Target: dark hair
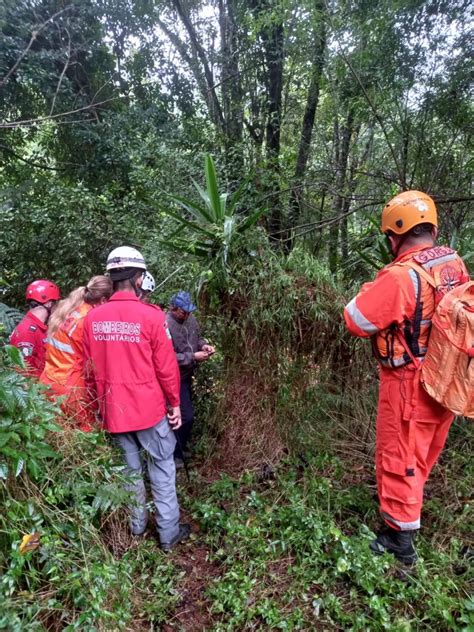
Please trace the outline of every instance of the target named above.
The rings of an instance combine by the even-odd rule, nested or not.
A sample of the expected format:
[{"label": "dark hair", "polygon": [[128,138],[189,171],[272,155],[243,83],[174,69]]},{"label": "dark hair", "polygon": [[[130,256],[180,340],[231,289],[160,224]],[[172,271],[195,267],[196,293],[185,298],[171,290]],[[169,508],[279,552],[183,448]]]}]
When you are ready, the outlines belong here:
[{"label": "dark hair", "polygon": [[434,225],[430,223],[423,223],[415,226],[407,233],[409,234],[407,235],[416,237],[427,234],[431,235]]},{"label": "dark hair", "polygon": [[405,241],[405,239],[413,237],[417,238],[423,235],[427,235],[431,236],[434,225],[430,223],[423,223],[415,226],[405,233],[399,235],[390,229],[386,233],[387,236],[397,237],[403,237]]},{"label": "dark hair", "polygon": [[113,284],[113,288],[114,292],[124,289],[129,287],[129,281],[133,288],[134,284],[134,281],[146,271],[140,268],[122,268],[120,269],[110,271],[110,276],[112,280]]}]

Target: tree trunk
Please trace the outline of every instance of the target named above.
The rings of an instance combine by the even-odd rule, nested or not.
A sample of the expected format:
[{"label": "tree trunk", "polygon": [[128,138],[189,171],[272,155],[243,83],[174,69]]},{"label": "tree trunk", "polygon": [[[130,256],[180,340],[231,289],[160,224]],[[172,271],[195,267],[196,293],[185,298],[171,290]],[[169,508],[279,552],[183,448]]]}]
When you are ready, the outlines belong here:
[{"label": "tree trunk", "polygon": [[[334,128],[334,151],[336,171],[334,185],[332,209],[332,215],[335,219],[343,213],[344,201],[350,193],[345,189],[350,142],[353,130],[354,114],[352,108],[350,108],[341,133],[339,131],[339,125],[336,117]],[[336,222],[330,227],[329,250],[329,266],[333,275],[337,275],[338,259],[338,249],[340,222]]]},{"label": "tree trunk", "polygon": [[[275,0],[250,0],[250,5],[258,21],[264,22],[259,31],[265,67],[266,101],[266,176],[265,189],[269,195],[271,205],[268,226],[271,239],[279,241],[282,237],[281,228],[282,224],[280,196],[278,195],[280,186],[280,167],[279,163],[280,151],[280,139],[282,108],[283,74],[284,60],[284,22],[282,6]],[[271,13],[271,20],[262,20],[263,16]]]},{"label": "tree trunk", "polygon": [[221,55],[222,59],[221,82],[221,90],[225,128],[224,146],[225,152],[225,159],[228,173],[236,175],[237,179],[241,178],[244,164],[242,141],[243,125],[243,95],[241,78],[239,68],[239,48],[237,34],[237,25],[235,19],[234,0],[219,0],[219,20],[221,40]]},{"label": "tree trunk", "polygon": [[204,96],[208,105],[210,116],[216,126],[225,133],[225,121],[221,106],[215,89],[213,73],[209,64],[206,53],[198,38],[196,30],[191,21],[190,17],[182,5],[180,0],[173,0],[173,5],[180,19],[188,34],[191,44],[191,46],[202,66],[207,88],[206,94]]},{"label": "tree trunk", "polygon": [[[310,149],[315,117],[319,99],[320,83],[324,65],[324,57],[326,42],[325,4],[318,2],[317,9],[320,14],[319,22],[314,34],[314,49],[311,75],[302,127],[298,153],[293,182],[293,186],[290,196],[288,222],[287,226],[290,232],[297,225],[301,212],[300,200]],[[288,251],[293,247],[293,238],[288,242]]]},{"label": "tree trunk", "polygon": [[[283,46],[284,38],[284,30],[282,21],[276,21],[269,29],[264,31],[265,54],[267,65],[267,85],[268,91],[266,137],[266,146],[270,185],[270,191],[278,190],[280,183],[280,166],[279,162],[280,150],[281,117],[282,103],[283,76],[284,54]],[[269,228],[270,236],[275,232],[277,239],[281,239],[281,205],[279,196],[274,196],[269,221]]]}]

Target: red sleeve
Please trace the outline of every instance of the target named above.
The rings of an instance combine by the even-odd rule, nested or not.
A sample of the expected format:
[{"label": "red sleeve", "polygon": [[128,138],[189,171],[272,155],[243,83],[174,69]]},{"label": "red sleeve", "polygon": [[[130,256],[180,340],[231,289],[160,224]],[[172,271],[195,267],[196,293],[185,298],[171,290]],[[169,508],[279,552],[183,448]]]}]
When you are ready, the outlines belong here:
[{"label": "red sleeve", "polygon": [[17,347],[20,351],[28,369],[28,374],[39,377],[44,369],[45,361],[45,351],[44,338],[46,334],[37,327],[31,325],[31,321],[23,320],[17,326],[10,337],[10,344]]},{"label": "red sleeve", "polygon": [[97,390],[91,354],[90,327],[87,321],[87,316],[84,320],[82,342],[82,353],[84,372],[84,378],[88,400],[92,403],[97,401]]},{"label": "red sleeve", "polygon": [[156,332],[151,341],[154,367],[157,378],[169,404],[174,407],[180,405],[180,376],[179,369],[166,320],[162,312],[156,320]]},{"label": "red sleeve", "polygon": [[407,268],[399,266],[393,266],[381,270],[374,281],[363,285],[358,295],[347,304],[344,310],[344,317],[348,330],[352,335],[362,337],[369,337],[387,328],[393,324],[401,325],[405,319],[411,317],[414,309],[416,300],[415,289]]}]

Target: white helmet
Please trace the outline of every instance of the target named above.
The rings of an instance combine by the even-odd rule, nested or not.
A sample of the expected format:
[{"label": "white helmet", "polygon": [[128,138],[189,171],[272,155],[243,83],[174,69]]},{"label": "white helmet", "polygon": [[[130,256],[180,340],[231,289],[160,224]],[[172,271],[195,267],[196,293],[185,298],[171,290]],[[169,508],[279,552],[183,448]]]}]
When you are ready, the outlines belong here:
[{"label": "white helmet", "polygon": [[111,251],[107,259],[106,270],[108,271],[126,268],[136,268],[146,270],[145,260],[140,252],[134,248],[125,246],[121,246]]},{"label": "white helmet", "polygon": [[148,272],[146,272],[144,276],[143,281],[141,286],[141,290],[143,291],[152,293],[155,290],[156,286],[155,281],[152,275]]}]

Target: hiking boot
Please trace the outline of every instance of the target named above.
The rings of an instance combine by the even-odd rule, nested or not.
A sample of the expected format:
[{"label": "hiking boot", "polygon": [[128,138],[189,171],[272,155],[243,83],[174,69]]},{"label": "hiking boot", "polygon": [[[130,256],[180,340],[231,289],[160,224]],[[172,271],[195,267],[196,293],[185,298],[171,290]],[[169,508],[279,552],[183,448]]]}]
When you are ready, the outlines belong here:
[{"label": "hiking boot", "polygon": [[138,541],[145,539],[149,536],[150,532],[146,528],[144,531],[138,532],[131,531],[131,535],[133,540]]},{"label": "hiking boot", "polygon": [[386,552],[391,553],[400,561],[407,565],[411,565],[415,563],[418,558],[416,551],[413,545],[413,540],[416,530],[404,531],[400,531],[388,528],[378,535],[377,538],[370,542],[370,548],[375,554],[380,555]]},{"label": "hiking boot", "polygon": [[189,538],[191,532],[191,528],[189,524],[185,523],[181,523],[179,526],[179,532],[170,542],[166,543],[160,543],[161,550],[165,552],[169,552],[173,548],[180,542],[185,540]]},{"label": "hiking boot", "polygon": [[138,538],[145,535],[147,531],[148,526],[149,514],[146,509],[140,516],[135,516],[131,521],[130,527],[132,536]]}]

